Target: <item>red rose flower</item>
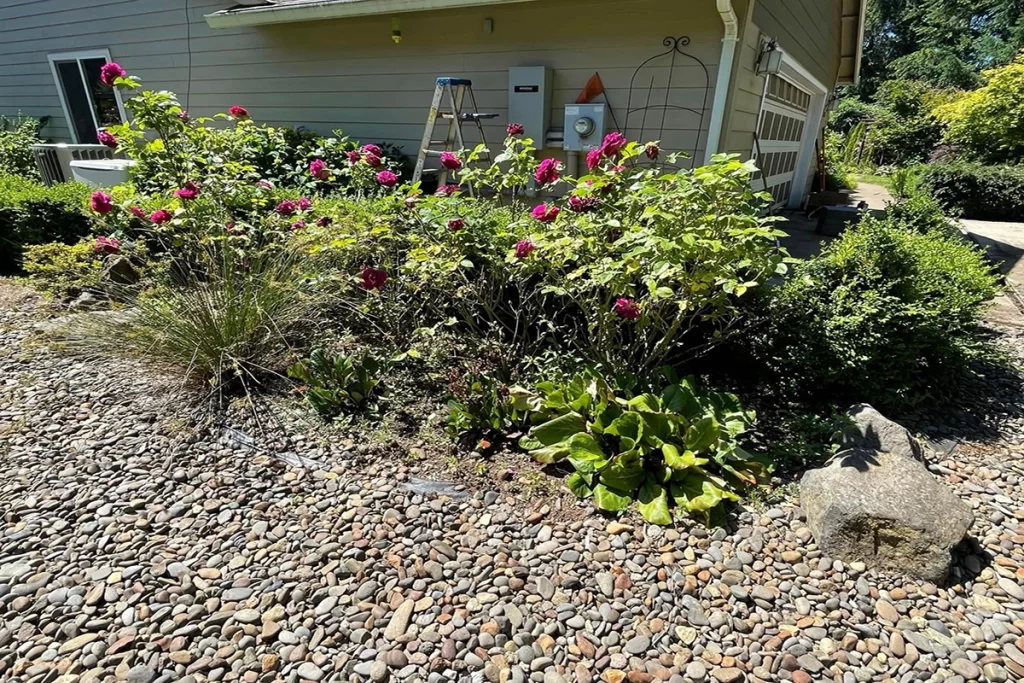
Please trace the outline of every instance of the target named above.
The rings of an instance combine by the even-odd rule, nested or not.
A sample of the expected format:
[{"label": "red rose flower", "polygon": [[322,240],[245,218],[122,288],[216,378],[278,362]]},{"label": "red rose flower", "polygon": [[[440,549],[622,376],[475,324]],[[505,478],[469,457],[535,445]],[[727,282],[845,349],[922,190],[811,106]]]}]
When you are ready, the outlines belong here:
[{"label": "red rose flower", "polygon": [[184,200],[194,200],[198,195],[200,191],[199,185],[191,181],[187,181],[184,186],[175,192],[176,196]]},{"label": "red rose flower", "polygon": [[449,197],[461,191],[461,186],[456,184],[450,184],[439,187],[435,193],[435,195],[440,196],[445,196]]},{"label": "red rose flower", "polygon": [[296,203],[290,200],[282,200],[275,208],[275,212],[282,216],[289,216],[294,214],[297,209]]},{"label": "red rose flower", "polygon": [[125,70],[118,64],[114,62],[110,62],[103,65],[100,70],[100,78],[103,83],[109,86],[114,86],[115,80],[120,77],[125,77],[127,74]]},{"label": "red rose flower", "polygon": [[529,257],[535,249],[535,245],[529,240],[520,240],[515,246],[515,258],[522,259]]},{"label": "red rose flower", "polygon": [[613,306],[613,312],[620,317],[629,320],[635,320],[639,318],[641,314],[641,310],[638,304],[631,298],[622,297],[617,299]]},{"label": "red rose flower", "polygon": [[595,210],[601,203],[599,198],[591,196],[573,196],[568,200],[569,208],[576,213],[583,213]]},{"label": "red rose flower", "polygon": [[234,105],[229,108],[229,114],[233,117],[237,119],[241,119],[248,118],[249,114],[247,110],[243,107],[238,105]]},{"label": "red rose flower", "polygon": [[627,139],[620,133],[616,132],[612,132],[605,137],[601,147],[603,155],[607,157],[612,157],[618,155],[627,144]]},{"label": "red rose flower", "polygon": [[364,289],[370,291],[379,289],[383,287],[387,280],[387,272],[382,269],[378,269],[363,265],[361,273],[362,285]]},{"label": "red rose flower", "polygon": [[98,213],[103,214],[109,213],[114,208],[112,196],[101,191],[97,191],[91,195],[90,205],[93,210]]},{"label": "red rose flower", "polygon": [[393,172],[385,170],[377,174],[377,180],[379,184],[387,188],[392,188],[397,184],[398,178]]},{"label": "red rose flower", "polygon": [[441,154],[440,162],[443,167],[448,170],[455,171],[461,169],[462,163],[454,153],[446,151]]},{"label": "red rose flower", "polygon": [[308,210],[312,205],[312,201],[305,197],[301,197],[298,201],[296,205],[299,210],[303,211]]},{"label": "red rose flower", "polygon": [[448,228],[452,231],[458,231],[465,227],[465,223],[464,219],[460,218],[449,220],[448,224]]},{"label": "red rose flower", "polygon": [[531,213],[534,218],[542,223],[551,223],[556,219],[560,212],[560,208],[556,205],[541,204],[534,208]]},{"label": "red rose flower", "polygon": [[525,130],[524,126],[520,123],[509,123],[506,130],[508,136],[515,136],[523,134]]},{"label": "red rose flower", "polygon": [[117,147],[118,143],[116,137],[112,134],[105,130],[97,130],[97,141],[101,144],[113,149]]},{"label": "red rose flower", "polygon": [[325,162],[320,159],[315,159],[310,163],[309,170],[311,175],[315,178],[321,180],[329,179],[330,173]]},{"label": "red rose flower", "polygon": [[138,218],[145,220],[147,216],[144,210],[137,206],[132,206],[128,208],[132,214]]},{"label": "red rose flower", "polygon": [[363,156],[363,160],[372,168],[376,168],[382,166],[382,160],[380,156],[371,153],[367,153]]},{"label": "red rose flower", "polygon": [[157,225],[163,224],[168,222],[174,217],[169,210],[161,209],[150,214],[150,220]]},{"label": "red rose flower", "polygon": [[374,144],[367,144],[362,147],[362,152],[365,154],[372,154],[379,157],[383,156],[382,149],[378,146]]},{"label": "red rose flower", "polygon": [[332,222],[332,219],[328,216],[322,216],[316,221],[316,225],[321,228],[329,226]]},{"label": "red rose flower", "polygon": [[649,160],[653,161],[657,160],[660,153],[660,147],[655,143],[651,142],[646,145],[645,150],[645,154]]},{"label": "red rose flower", "polygon": [[599,148],[589,152],[586,158],[587,168],[592,171],[599,167],[602,159],[602,150]]},{"label": "red rose flower", "polygon": [[543,185],[553,183],[559,180],[560,176],[560,166],[559,162],[551,158],[543,160],[538,167],[535,174],[536,181]]},{"label": "red rose flower", "polygon": [[299,219],[292,223],[290,227],[292,231],[297,231],[305,228],[306,224],[303,220]]},{"label": "red rose flower", "polygon": [[361,159],[361,153],[357,150],[350,150],[346,155],[350,163],[358,163]]}]

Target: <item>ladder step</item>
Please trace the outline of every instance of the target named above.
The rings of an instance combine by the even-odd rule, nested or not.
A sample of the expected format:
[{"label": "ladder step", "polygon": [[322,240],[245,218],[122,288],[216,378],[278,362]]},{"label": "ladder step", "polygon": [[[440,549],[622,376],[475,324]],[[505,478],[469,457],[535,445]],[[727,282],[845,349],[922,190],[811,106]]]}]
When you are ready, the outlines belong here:
[{"label": "ladder step", "polygon": [[[495,113],[463,113],[459,118],[463,121],[468,121],[499,118],[499,114]],[[455,118],[454,114],[450,112],[438,112],[437,117],[440,119],[451,120]]]},{"label": "ladder step", "polygon": [[440,140],[430,140],[429,144],[432,146],[438,145],[442,145],[447,144],[447,140],[442,139]]},{"label": "ladder step", "polygon": [[472,86],[472,80],[454,77],[440,77],[436,79],[436,86],[450,85],[457,86]]}]

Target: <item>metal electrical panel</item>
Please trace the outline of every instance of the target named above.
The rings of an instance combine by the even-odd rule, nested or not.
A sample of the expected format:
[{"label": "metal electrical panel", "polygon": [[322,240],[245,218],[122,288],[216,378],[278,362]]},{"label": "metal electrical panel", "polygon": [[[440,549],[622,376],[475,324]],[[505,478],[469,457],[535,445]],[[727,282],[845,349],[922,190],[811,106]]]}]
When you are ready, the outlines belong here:
[{"label": "metal electrical panel", "polygon": [[564,131],[564,149],[568,151],[588,152],[601,146],[606,130],[606,104],[577,104],[565,106]]},{"label": "metal electrical panel", "polygon": [[552,87],[552,70],[542,66],[531,67],[510,67],[509,74],[508,101],[509,123],[517,122],[524,126],[525,136],[533,139],[535,148],[542,149],[546,146],[545,139],[550,126],[550,106]]}]

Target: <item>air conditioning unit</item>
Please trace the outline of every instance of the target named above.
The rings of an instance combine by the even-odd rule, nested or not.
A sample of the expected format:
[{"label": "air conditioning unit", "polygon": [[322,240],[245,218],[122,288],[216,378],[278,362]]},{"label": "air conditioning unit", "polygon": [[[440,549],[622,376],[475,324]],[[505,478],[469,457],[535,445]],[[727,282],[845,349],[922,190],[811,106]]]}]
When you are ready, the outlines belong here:
[{"label": "air conditioning unit", "polygon": [[113,150],[103,145],[97,144],[75,144],[57,143],[55,144],[40,144],[32,146],[38,169],[45,185],[49,186],[54,184],[68,181],[73,179],[71,161],[110,159],[114,158]]}]

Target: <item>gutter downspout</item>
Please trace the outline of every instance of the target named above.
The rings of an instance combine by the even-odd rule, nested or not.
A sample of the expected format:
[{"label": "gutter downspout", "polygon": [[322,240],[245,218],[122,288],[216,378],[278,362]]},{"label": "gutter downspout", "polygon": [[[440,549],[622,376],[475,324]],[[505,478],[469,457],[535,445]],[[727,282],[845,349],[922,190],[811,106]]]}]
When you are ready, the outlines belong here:
[{"label": "gutter downspout", "polygon": [[734,9],[731,0],[716,0],[716,6],[724,25],[724,35],[715,88],[715,92],[709,126],[704,163],[709,163],[712,155],[718,153],[722,137],[726,106],[732,74],[734,58],[738,41],[739,23]]}]

